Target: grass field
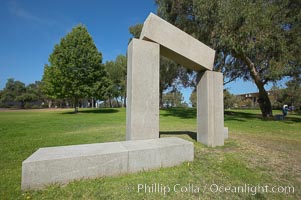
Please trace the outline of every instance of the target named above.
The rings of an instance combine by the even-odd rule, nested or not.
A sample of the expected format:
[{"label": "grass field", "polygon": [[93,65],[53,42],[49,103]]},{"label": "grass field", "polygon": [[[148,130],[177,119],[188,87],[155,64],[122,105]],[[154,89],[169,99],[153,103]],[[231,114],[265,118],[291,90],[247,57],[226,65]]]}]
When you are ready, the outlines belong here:
[{"label": "grass field", "polygon": [[[63,186],[53,185],[41,191],[32,191],[24,193],[20,190],[21,180],[21,165],[24,160],[39,148],[43,147],[104,142],[125,140],[125,109],[86,109],[77,114],[71,114],[73,110],[39,110],[17,111],[0,111],[0,199],[164,199],[301,199],[301,114],[290,115],[283,121],[266,120],[260,119],[259,111],[253,110],[249,111],[237,110],[225,111],[225,126],[229,127],[229,138],[223,147],[209,148],[195,141],[196,133],[196,109],[172,109],[160,111],[160,133],[161,137],[177,136],[194,142],[195,158],[194,162],[187,162],[179,166],[144,172],[117,177],[111,177],[88,180],[79,180]],[[161,193],[148,193],[142,192],[138,193],[137,188],[138,184],[146,184],[150,186],[155,183],[172,188],[176,185],[177,190],[165,194]],[[275,185],[274,192],[259,191],[254,193],[257,185],[267,186],[270,191]],[[249,192],[235,192],[233,188],[245,185],[250,188]],[[286,186],[294,186],[294,192],[284,191]],[[189,187],[199,188],[199,191],[189,191]],[[216,192],[217,186],[224,192]],[[228,186],[232,191],[225,192]],[[182,187],[183,192],[179,192]]]}]

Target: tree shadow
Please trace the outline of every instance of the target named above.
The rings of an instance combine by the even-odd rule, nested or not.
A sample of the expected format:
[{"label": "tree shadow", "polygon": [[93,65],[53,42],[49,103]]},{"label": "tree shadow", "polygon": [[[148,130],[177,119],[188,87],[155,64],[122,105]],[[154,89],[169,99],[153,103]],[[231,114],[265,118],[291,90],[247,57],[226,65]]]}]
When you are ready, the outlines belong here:
[{"label": "tree shadow", "polygon": [[[165,113],[159,115],[164,116],[173,116],[178,117],[184,119],[192,119],[197,117],[197,109],[195,108],[170,108],[166,109],[161,109],[165,111]],[[244,122],[248,119],[255,119],[261,118],[261,115],[259,114],[247,113],[243,112],[229,111],[224,111],[225,121],[230,120],[234,120]]]},{"label": "tree shadow", "polygon": [[179,117],[184,119],[191,118],[196,118],[197,112],[195,108],[170,108],[166,109],[161,109],[167,112],[164,113],[159,115],[164,116],[172,116]]},{"label": "tree shadow", "polygon": [[[274,117],[268,118],[263,118],[261,114],[252,113],[248,112],[236,111],[225,110],[224,113],[224,120],[227,121],[231,121],[246,122],[251,119],[258,119],[264,121],[276,121]],[[195,108],[169,108],[161,110],[165,111],[159,115],[162,116],[171,116],[178,117],[184,119],[195,119],[197,115],[197,109]],[[289,115],[283,120],[281,121],[284,123],[288,123],[301,122],[301,119],[300,114],[292,114],[294,115]]]},{"label": "tree shadow", "polygon": [[160,131],[159,134],[161,139],[161,135],[187,135],[192,139],[196,141],[197,141],[197,134],[196,132],[188,131]]},{"label": "tree shadow", "polygon": [[272,118],[271,119],[267,118],[262,118],[261,114],[250,113],[248,112],[231,111],[224,111],[224,120],[227,121],[234,121],[245,122],[250,119],[260,119],[265,121],[267,120],[271,120]]},{"label": "tree shadow", "polygon": [[226,116],[231,118],[232,117],[250,119],[255,119],[262,118],[260,114],[248,113],[244,112],[230,111],[224,111],[224,113]]},{"label": "tree shadow", "polygon": [[78,113],[75,113],[72,111],[61,113],[64,114],[74,114],[87,113],[91,114],[89,113],[96,114],[105,114],[116,113],[120,111],[118,109],[106,108],[102,108],[100,109],[91,109],[79,110]]},{"label": "tree shadow", "polygon": [[264,118],[259,114],[250,113],[235,111],[224,111],[224,113],[225,121],[229,121],[233,120],[242,122],[246,122],[249,119],[260,119],[263,121],[279,121],[284,123],[288,123],[301,122],[301,118],[293,115],[289,115],[282,120],[276,120],[275,117],[268,118]]},{"label": "tree shadow", "polygon": [[288,124],[296,122],[301,122],[301,118],[289,116],[288,116],[284,118],[285,119],[281,121],[283,122],[286,123],[290,123]]}]

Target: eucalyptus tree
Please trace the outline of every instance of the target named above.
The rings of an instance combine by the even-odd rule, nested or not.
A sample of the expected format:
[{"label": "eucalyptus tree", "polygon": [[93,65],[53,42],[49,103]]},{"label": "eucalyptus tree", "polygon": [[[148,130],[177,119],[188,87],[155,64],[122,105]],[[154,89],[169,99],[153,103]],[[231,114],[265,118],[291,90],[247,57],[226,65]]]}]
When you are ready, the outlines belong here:
[{"label": "eucalyptus tree", "polygon": [[272,106],[267,92],[265,86],[270,82],[275,82],[281,79],[285,76],[290,76],[295,69],[300,67],[301,25],[301,5],[300,1],[294,0],[272,1],[265,0],[253,1],[193,0],[183,0],[179,1],[163,0],[155,0],[158,7],[158,13],[161,17],[190,34],[207,45],[216,50],[216,57],[214,65],[214,70],[222,72],[228,81],[240,78],[253,81],[259,90],[259,100],[258,100],[263,117],[267,117],[272,115]]}]

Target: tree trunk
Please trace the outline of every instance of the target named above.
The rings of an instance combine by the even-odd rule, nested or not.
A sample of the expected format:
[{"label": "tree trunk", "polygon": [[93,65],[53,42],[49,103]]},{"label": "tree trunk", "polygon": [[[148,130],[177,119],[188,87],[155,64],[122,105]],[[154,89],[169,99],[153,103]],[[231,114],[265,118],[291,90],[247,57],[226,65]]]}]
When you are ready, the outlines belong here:
[{"label": "tree trunk", "polygon": [[116,96],[115,98],[117,105],[117,106],[119,109],[120,105]]},{"label": "tree trunk", "polygon": [[272,108],[270,100],[267,92],[263,86],[263,84],[259,85],[259,86],[256,84],[259,90],[259,97],[258,101],[262,114],[263,117],[271,117],[273,115],[272,112]]},{"label": "tree trunk", "polygon": [[20,101],[20,108],[23,109],[24,109],[25,105],[25,102],[24,101]]},{"label": "tree trunk", "polygon": [[262,115],[264,118],[273,116],[272,111],[272,106],[267,92],[264,87],[265,83],[261,80],[259,75],[258,72],[257,72],[254,64],[247,56],[241,55],[240,57],[242,58],[247,65],[249,70],[250,70],[250,74],[256,85],[259,91],[259,96],[258,101],[261,111]]},{"label": "tree trunk", "polygon": [[126,93],[123,100],[124,101],[123,104],[125,108],[126,106]]},{"label": "tree trunk", "polygon": [[160,86],[160,89],[159,93],[160,91],[159,98],[159,104],[160,108],[163,108],[163,90]]},{"label": "tree trunk", "polygon": [[111,109],[112,107],[112,105],[111,98],[109,98],[109,103]]},{"label": "tree trunk", "polygon": [[52,100],[49,100],[48,103],[48,108],[51,108],[52,106]]},{"label": "tree trunk", "polygon": [[79,101],[78,97],[74,97],[74,113],[78,113],[78,107]]}]

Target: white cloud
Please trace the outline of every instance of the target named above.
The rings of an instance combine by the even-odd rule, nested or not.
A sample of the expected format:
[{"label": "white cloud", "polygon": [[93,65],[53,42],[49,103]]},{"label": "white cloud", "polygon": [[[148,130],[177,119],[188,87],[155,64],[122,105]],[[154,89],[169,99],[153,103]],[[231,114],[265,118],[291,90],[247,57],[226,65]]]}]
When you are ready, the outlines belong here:
[{"label": "white cloud", "polygon": [[58,25],[58,22],[52,19],[43,18],[23,8],[20,4],[15,1],[9,1],[8,6],[8,8],[11,14],[13,14],[13,15],[23,19],[26,20],[41,24],[48,25]]}]

